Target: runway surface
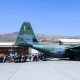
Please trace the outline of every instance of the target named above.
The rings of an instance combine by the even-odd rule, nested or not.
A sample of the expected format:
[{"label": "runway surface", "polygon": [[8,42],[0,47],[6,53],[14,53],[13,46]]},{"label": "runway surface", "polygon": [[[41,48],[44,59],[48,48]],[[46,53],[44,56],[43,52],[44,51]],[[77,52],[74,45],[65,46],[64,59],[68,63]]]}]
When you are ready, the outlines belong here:
[{"label": "runway surface", "polygon": [[58,61],[59,60],[55,60],[53,61],[46,61],[42,62],[44,61],[37,62],[33,62],[17,63],[0,63],[0,80],[80,80],[80,61],[66,61],[62,60]]}]

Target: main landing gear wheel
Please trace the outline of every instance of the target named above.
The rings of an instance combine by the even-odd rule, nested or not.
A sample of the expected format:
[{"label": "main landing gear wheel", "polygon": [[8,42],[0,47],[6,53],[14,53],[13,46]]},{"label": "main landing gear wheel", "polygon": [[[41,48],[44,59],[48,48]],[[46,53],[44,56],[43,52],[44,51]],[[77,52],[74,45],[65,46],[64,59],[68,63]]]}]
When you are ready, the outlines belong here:
[{"label": "main landing gear wheel", "polygon": [[70,60],[80,61],[80,56],[72,56],[74,57],[70,57]]}]

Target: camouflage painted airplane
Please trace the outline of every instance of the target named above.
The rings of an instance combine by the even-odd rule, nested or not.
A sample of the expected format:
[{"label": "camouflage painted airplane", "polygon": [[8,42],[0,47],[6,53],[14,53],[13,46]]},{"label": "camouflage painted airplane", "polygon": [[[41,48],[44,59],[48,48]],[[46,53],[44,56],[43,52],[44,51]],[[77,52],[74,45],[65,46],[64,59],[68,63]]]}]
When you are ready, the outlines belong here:
[{"label": "camouflage painted airplane", "polygon": [[72,46],[72,45],[67,46],[63,45],[56,45],[58,46],[47,44],[39,43],[37,40],[33,31],[30,23],[28,22],[24,22],[21,27],[19,34],[16,40],[15,45],[22,46],[28,46],[39,51],[43,53],[45,57],[44,56],[43,60],[46,60],[47,57],[60,58],[70,58],[72,60],[80,60],[80,45],[76,45]]}]

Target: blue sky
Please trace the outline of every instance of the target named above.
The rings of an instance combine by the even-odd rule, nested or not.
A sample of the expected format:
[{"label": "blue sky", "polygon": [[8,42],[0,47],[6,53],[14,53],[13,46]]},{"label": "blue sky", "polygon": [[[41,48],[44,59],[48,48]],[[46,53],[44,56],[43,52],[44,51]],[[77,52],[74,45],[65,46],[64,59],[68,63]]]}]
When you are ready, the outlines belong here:
[{"label": "blue sky", "polygon": [[31,23],[35,33],[53,34],[70,35],[77,36],[79,35],[80,37],[80,0],[0,0],[0,32],[1,34],[15,32],[20,30],[21,24],[25,21],[29,21]]}]

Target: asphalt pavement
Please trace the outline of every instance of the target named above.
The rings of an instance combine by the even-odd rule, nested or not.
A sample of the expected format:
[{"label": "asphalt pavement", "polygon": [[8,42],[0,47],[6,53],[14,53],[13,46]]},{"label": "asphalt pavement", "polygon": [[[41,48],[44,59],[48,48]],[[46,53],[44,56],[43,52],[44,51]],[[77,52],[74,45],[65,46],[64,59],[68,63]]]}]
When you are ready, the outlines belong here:
[{"label": "asphalt pavement", "polygon": [[33,62],[17,63],[0,63],[0,80],[80,80],[80,61],[75,61],[59,60],[54,60],[50,61],[43,61]]}]

